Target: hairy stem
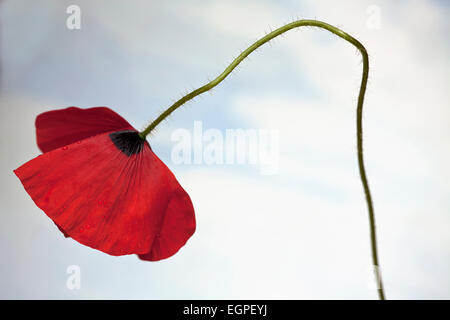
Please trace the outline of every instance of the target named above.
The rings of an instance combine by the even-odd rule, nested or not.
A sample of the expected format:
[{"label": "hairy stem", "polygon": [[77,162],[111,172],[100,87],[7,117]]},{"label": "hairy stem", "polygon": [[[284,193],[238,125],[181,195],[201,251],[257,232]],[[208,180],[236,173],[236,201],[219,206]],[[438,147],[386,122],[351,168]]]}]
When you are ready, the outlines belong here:
[{"label": "hairy stem", "polygon": [[363,139],[362,116],[364,98],[367,84],[369,69],[369,61],[367,52],[363,45],[357,40],[343,31],[327,23],[315,20],[298,20],[277,29],[268,34],[254,43],[240,54],[218,77],[201,87],[187,94],[177,101],[160,115],[147,127],[139,135],[144,138],[160,123],[178,108],[188,101],[201,94],[212,89],[224,80],[236,67],[240,63],[251,53],[258,48],[272,39],[290,30],[298,27],[307,26],[317,27],[327,30],[352,44],[358,49],[362,56],[363,60],[363,70],[357,106],[357,121],[356,125],[357,131],[357,153],[359,170],[360,176],[364,191],[369,215],[371,250],[379,299],[384,300],[385,297],[381,275],[378,255],[375,224],[375,219],[373,203],[364,164],[363,149]]}]

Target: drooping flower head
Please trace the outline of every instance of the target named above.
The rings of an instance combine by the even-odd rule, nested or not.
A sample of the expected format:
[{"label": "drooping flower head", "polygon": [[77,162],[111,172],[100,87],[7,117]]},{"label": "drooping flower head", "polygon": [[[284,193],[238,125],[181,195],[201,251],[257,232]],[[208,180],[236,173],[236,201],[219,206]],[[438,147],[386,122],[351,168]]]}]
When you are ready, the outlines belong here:
[{"label": "drooping flower head", "polygon": [[43,154],[26,163],[14,171],[33,200],[54,222],[65,235],[85,245],[112,255],[138,254],[141,259],[153,261],[164,259],[173,255],[182,247],[195,231],[195,218],[193,206],[189,196],[180,185],[173,174],[161,160],[154,154],[148,142],[122,117],[107,107],[99,107],[84,109],[72,107],[40,114],[36,119],[37,143]]}]

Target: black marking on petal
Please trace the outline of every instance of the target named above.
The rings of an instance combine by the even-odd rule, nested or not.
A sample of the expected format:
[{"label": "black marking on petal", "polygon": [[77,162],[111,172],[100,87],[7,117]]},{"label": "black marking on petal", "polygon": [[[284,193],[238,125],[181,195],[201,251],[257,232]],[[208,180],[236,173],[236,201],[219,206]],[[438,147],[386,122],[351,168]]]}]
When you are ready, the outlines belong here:
[{"label": "black marking on petal", "polygon": [[119,150],[128,156],[141,152],[147,140],[141,138],[137,131],[126,130],[122,131],[114,132],[109,134],[110,139]]}]

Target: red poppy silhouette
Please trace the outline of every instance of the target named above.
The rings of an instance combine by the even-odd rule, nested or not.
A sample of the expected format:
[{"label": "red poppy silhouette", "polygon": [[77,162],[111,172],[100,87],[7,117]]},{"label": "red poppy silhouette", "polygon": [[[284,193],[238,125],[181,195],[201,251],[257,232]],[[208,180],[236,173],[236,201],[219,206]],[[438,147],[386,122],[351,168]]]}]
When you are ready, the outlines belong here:
[{"label": "red poppy silhouette", "polygon": [[156,261],[170,257],[180,249],[195,231],[195,214],[190,197],[180,185],[173,174],[161,160],[154,154],[150,146],[127,121],[113,111],[105,107],[98,107],[86,109],[71,107],[40,114],[36,119],[37,143],[43,154],[26,163],[14,171],[33,200],[54,222],[67,237],[71,237],[80,243],[112,255],[137,254],[143,260]]}]

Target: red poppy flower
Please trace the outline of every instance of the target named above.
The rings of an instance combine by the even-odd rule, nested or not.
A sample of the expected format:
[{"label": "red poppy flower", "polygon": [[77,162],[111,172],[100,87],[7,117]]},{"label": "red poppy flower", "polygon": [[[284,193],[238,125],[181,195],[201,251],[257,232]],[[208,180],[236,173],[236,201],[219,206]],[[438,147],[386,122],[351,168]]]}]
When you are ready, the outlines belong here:
[{"label": "red poppy flower", "polygon": [[153,152],[150,146],[126,120],[105,106],[86,109],[71,107],[40,114],[36,119],[37,143],[43,154],[23,165],[14,171],[33,200],[54,222],[64,234],[83,244],[112,255],[138,254],[141,259],[153,261],[164,259],[173,255],[181,248],[195,231],[195,218],[194,211],[190,198],[167,167]]}]

